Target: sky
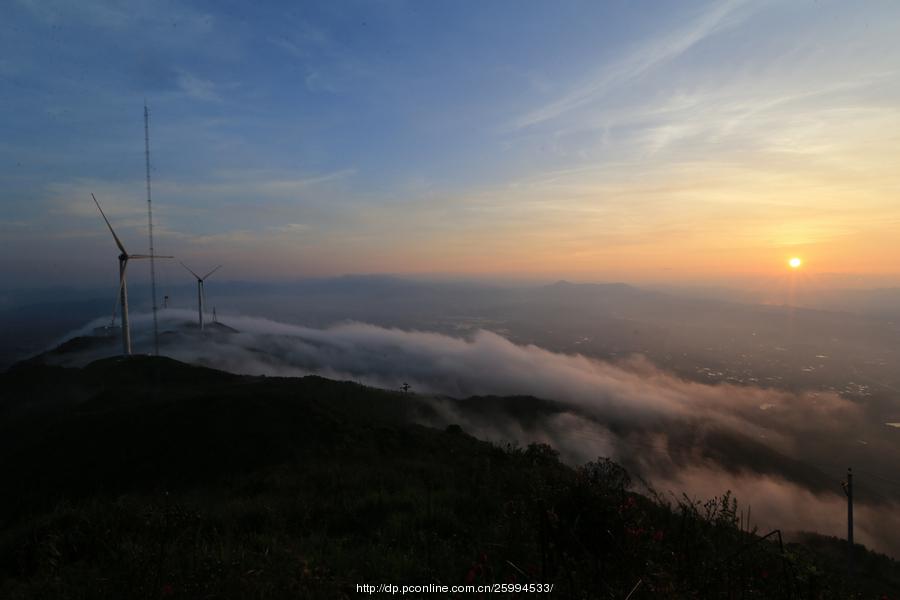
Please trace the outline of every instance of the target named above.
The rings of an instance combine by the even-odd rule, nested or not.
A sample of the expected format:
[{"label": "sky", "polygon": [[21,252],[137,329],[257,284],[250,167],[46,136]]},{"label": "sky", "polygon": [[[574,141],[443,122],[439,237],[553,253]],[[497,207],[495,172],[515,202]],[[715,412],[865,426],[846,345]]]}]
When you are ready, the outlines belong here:
[{"label": "sky", "polygon": [[[89,196],[94,192],[131,253],[147,251],[143,105],[149,104],[153,198],[157,252],[175,255],[198,271],[223,263],[222,277],[249,280],[280,280],[354,273],[723,284],[786,276],[789,257],[803,257],[804,277],[870,286],[900,285],[900,36],[900,2],[815,1],[405,2],[224,2],[2,0],[0,31],[0,282],[8,288],[54,285],[115,285],[117,251]],[[176,278],[180,266],[162,260],[162,274]],[[146,265],[132,265],[133,278],[147,278]]]}]

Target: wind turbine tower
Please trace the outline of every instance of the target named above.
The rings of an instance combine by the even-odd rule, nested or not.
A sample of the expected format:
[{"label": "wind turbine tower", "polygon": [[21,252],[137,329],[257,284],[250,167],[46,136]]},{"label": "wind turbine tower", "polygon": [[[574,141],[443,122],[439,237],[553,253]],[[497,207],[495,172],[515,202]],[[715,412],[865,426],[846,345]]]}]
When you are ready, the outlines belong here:
[{"label": "wind turbine tower", "polygon": [[217,266],[205,275],[201,277],[182,262],[182,266],[194,276],[197,281],[198,305],[198,318],[199,328],[202,332],[204,328],[204,315],[205,293],[204,283],[206,279],[219,269],[222,265]]},{"label": "wind turbine tower", "polygon": [[[123,244],[116,234],[100,205],[93,193],[91,195],[102,217],[107,225],[120,252],[118,257],[119,267],[119,299],[121,306],[121,314],[123,350],[124,355],[131,355],[131,342],[128,309],[127,289],[126,278],[126,272],[128,261],[132,259],[143,259],[154,258],[154,255],[135,254],[133,255],[128,254]],[[155,256],[155,258],[174,258],[171,256]]]}]

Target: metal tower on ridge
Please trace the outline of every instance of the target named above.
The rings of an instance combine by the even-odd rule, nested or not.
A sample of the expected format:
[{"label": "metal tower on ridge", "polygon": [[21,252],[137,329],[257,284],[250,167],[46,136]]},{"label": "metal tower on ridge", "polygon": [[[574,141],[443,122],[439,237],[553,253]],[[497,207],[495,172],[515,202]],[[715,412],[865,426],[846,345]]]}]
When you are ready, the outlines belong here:
[{"label": "metal tower on ridge", "polygon": [[155,266],[155,257],[153,235],[153,227],[151,193],[150,166],[149,133],[149,112],[145,101],[144,107],[145,143],[146,187],[148,219],[149,250],[151,279],[152,308],[153,318],[154,354],[159,355],[158,311],[156,287]]}]

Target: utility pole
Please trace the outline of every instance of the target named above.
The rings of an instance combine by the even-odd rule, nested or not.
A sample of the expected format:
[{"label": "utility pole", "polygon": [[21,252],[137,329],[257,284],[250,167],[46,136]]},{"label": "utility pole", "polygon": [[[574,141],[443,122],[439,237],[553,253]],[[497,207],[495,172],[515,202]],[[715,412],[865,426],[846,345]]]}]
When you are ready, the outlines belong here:
[{"label": "utility pole", "polygon": [[848,541],[848,574],[852,579],[853,573],[853,554],[854,546],[853,523],[853,479],[852,468],[848,468],[846,481],[841,484],[847,497],[847,511],[848,533],[847,537]]}]

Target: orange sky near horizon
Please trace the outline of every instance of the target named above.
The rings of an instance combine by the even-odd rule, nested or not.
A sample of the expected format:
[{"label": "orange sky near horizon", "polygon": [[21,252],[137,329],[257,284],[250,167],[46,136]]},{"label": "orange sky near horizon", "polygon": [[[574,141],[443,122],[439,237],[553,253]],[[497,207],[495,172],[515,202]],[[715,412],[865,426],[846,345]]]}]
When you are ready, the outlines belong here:
[{"label": "orange sky near horizon", "polygon": [[[223,10],[215,27],[192,34],[172,27],[168,17],[157,19],[160,66],[180,58],[139,93],[126,85],[143,67],[133,59],[148,51],[139,40],[149,23],[129,14],[98,28],[96,14],[65,3],[39,10],[31,3],[16,5],[17,39],[0,71],[31,83],[12,94],[8,112],[22,122],[0,146],[5,187],[0,232],[12,251],[0,257],[0,277],[12,286],[115,283],[116,251],[90,197],[94,192],[131,252],[147,250],[142,101],[150,97],[155,248],[199,266],[224,264],[222,277],[253,280],[370,273],[579,281],[682,282],[746,286],[784,276],[790,256],[802,257],[804,285],[900,286],[900,3],[769,3],[731,0],[668,3],[652,14],[630,5],[590,3],[569,14],[540,3],[517,11],[514,20],[489,6],[452,11],[433,21],[417,10],[405,16],[431,32],[428,36],[370,9],[380,28],[370,39],[343,30],[347,23],[323,17],[318,37],[258,48],[275,23],[238,20]],[[213,49],[234,44],[245,58],[242,68]],[[68,38],[51,26],[54,21],[74,23]],[[469,37],[447,36],[447,18]],[[161,264],[162,276],[180,277],[177,266]],[[534,31],[552,41],[535,52]],[[70,79],[71,72],[86,74],[83,84]],[[402,52],[391,46],[395,39],[407,40]],[[119,63],[93,60],[114,55]]]}]

